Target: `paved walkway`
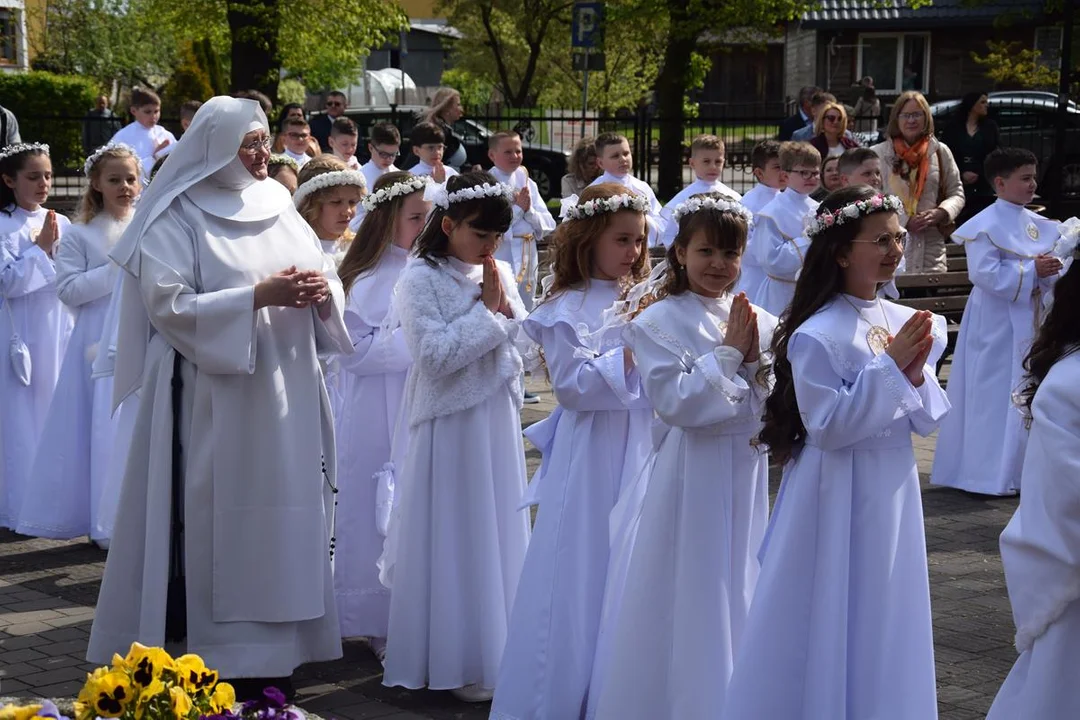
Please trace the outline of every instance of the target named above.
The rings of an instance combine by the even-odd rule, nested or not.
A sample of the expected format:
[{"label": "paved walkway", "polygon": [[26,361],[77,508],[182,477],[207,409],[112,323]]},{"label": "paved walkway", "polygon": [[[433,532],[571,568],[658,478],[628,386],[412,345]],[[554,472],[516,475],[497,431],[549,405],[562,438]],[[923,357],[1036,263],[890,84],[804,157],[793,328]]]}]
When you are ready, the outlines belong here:
[{"label": "paved walkway", "polygon": [[[982,720],[1014,659],[1011,618],[996,540],[1017,505],[1014,499],[985,499],[924,485],[923,494],[933,607],[939,703],[942,720]],[[0,695],[75,696],[89,670],[84,655],[106,553],[85,542],[65,542],[31,539],[0,531]],[[363,643],[347,642],[343,660],[304,667],[296,675],[305,708],[323,716],[353,720],[380,718],[387,720],[473,720],[487,717],[487,705],[472,706],[456,702],[448,693],[382,688],[379,665]],[[542,393],[543,403],[523,409],[524,425],[542,419],[553,408],[550,393]],[[917,439],[917,453],[924,482],[932,461],[933,440]],[[536,450],[529,450],[530,468],[538,462]]]}]

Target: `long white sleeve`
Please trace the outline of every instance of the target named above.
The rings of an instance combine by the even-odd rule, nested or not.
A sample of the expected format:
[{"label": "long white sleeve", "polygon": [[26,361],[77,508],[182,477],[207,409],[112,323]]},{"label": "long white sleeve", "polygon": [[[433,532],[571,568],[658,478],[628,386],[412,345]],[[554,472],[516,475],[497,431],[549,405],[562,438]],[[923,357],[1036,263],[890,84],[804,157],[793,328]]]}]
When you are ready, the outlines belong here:
[{"label": "long white sleeve", "polygon": [[86,250],[86,241],[83,229],[69,233],[59,245],[55,255],[56,286],[59,299],[68,307],[75,308],[103,297],[107,297],[113,290],[119,268],[110,261],[96,267],[91,267]]},{"label": "long white sleeve", "polygon": [[984,291],[1012,302],[1028,302],[1038,280],[1034,260],[1020,257],[1000,250],[984,235],[980,235],[973,241],[965,244],[968,261],[968,274],[972,283]]},{"label": "long white sleeve", "polygon": [[809,244],[805,237],[787,238],[781,232],[774,219],[761,215],[755,227],[752,246],[759,264],[768,275],[790,281],[795,281],[802,266],[804,256]]},{"label": "long white sleeve", "polygon": [[19,251],[20,233],[15,233],[0,240],[0,291],[4,298],[21,297],[54,285],[56,273],[52,259],[35,244]]},{"label": "long white sleeve", "polygon": [[570,411],[602,411],[647,408],[651,405],[642,390],[640,376],[635,367],[626,372],[623,346],[615,347],[596,357],[582,346],[575,331],[567,323],[559,322],[553,326],[540,328],[541,343],[554,395],[561,406]]}]

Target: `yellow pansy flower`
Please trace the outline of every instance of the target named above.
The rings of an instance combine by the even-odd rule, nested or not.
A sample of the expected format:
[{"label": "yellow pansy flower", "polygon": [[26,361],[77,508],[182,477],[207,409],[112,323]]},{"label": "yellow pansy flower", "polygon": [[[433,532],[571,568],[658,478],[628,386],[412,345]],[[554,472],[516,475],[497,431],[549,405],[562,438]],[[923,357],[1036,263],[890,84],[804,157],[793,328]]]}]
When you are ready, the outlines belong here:
[{"label": "yellow pansy flower", "polygon": [[236,703],[236,697],[234,688],[229,683],[223,682],[219,682],[215,687],[212,695],[210,699],[211,707],[215,713],[221,713],[232,708]]},{"label": "yellow pansy flower", "polygon": [[177,674],[184,689],[189,693],[194,694],[200,691],[208,691],[217,684],[219,678],[217,671],[208,669],[199,655],[188,654],[177,658],[175,662]]},{"label": "yellow pansy flower", "polygon": [[0,720],[32,720],[43,706],[39,704],[24,706],[18,706],[11,704],[0,709]]},{"label": "yellow pansy flower", "polygon": [[193,708],[192,700],[185,691],[181,688],[173,686],[169,689],[172,705],[173,712],[176,718],[180,719],[187,718],[190,714]]},{"label": "yellow pansy flower", "polygon": [[147,647],[137,643],[133,643],[126,658],[123,662],[126,668],[131,671],[133,680],[139,687],[146,687],[164,671],[175,671],[175,661],[165,650],[155,647]]},{"label": "yellow pansy flower", "polygon": [[98,716],[108,718],[119,717],[134,699],[135,695],[131,681],[125,672],[114,670],[103,675],[95,681],[95,689],[93,703],[94,710]]},{"label": "yellow pansy flower", "polygon": [[163,694],[166,690],[165,686],[160,678],[154,678],[148,686],[142,689],[137,699],[135,709],[135,720],[141,720],[150,703],[154,701],[158,696]]}]

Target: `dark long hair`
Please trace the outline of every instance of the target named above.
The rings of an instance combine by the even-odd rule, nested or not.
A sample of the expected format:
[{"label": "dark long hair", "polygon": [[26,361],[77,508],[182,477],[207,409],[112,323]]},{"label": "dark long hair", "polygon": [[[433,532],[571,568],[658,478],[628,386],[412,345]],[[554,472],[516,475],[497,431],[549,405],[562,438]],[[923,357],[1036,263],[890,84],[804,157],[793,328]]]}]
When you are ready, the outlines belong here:
[{"label": "dark long hair", "polygon": [[[827,229],[816,235],[807,251],[791,305],[783,312],[772,341],[774,386],[765,404],[764,425],[756,442],[768,446],[776,460],[785,464],[800,449],[806,438],[806,430],[801,418],[788,351],[790,339],[795,330],[844,290],[844,276],[837,258],[851,248],[852,241],[858,234],[863,221],[859,218]],[[833,212],[846,205],[873,197],[878,191],[866,185],[857,185],[840,189],[828,195],[818,208],[818,216],[826,211]]]},{"label": "dark long hair", "polygon": [[1068,271],[1057,282],[1054,287],[1053,305],[1023,363],[1026,373],[1020,395],[1025,413],[1029,423],[1031,416],[1031,406],[1039,386],[1055,363],[1080,350],[1080,253],[1074,259]]},{"label": "dark long hair", "polygon": [[[513,219],[511,202],[504,196],[485,196],[480,198],[451,203],[447,209],[436,206],[415,243],[415,254],[433,266],[448,256],[449,237],[442,230],[442,219],[447,216],[456,223],[467,222],[478,230],[503,234],[509,229]],[[448,194],[467,188],[486,184],[491,185],[498,184],[495,178],[487,172],[474,171],[447,178],[446,189]]]},{"label": "dark long hair", "polygon": [[30,157],[42,155],[48,157],[48,153],[41,149],[33,148],[6,157],[0,161],[0,212],[10,216],[17,205],[17,199],[13,189],[7,186],[1,177],[6,176],[15,179],[18,173],[24,169],[27,161]]},{"label": "dark long hair", "polygon": [[[376,266],[395,239],[398,214],[406,198],[423,190],[419,189],[412,193],[404,194],[380,203],[372,210],[365,215],[355,237],[350,243],[338,271],[339,277],[347,296],[356,279]],[[375,184],[373,192],[413,178],[412,173],[401,171],[385,173]]]}]

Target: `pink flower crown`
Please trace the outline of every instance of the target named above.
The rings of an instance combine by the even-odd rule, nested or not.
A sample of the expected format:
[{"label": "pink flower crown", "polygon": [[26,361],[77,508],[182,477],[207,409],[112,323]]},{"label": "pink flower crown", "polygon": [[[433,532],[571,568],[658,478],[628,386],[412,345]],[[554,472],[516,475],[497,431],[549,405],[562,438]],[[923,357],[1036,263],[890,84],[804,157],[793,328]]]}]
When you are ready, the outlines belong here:
[{"label": "pink flower crown", "polygon": [[806,237],[812,238],[827,229],[867,215],[882,211],[898,212],[903,208],[902,201],[897,196],[876,194],[869,198],[850,203],[839,208],[832,212],[826,211],[808,218],[805,228]]}]

